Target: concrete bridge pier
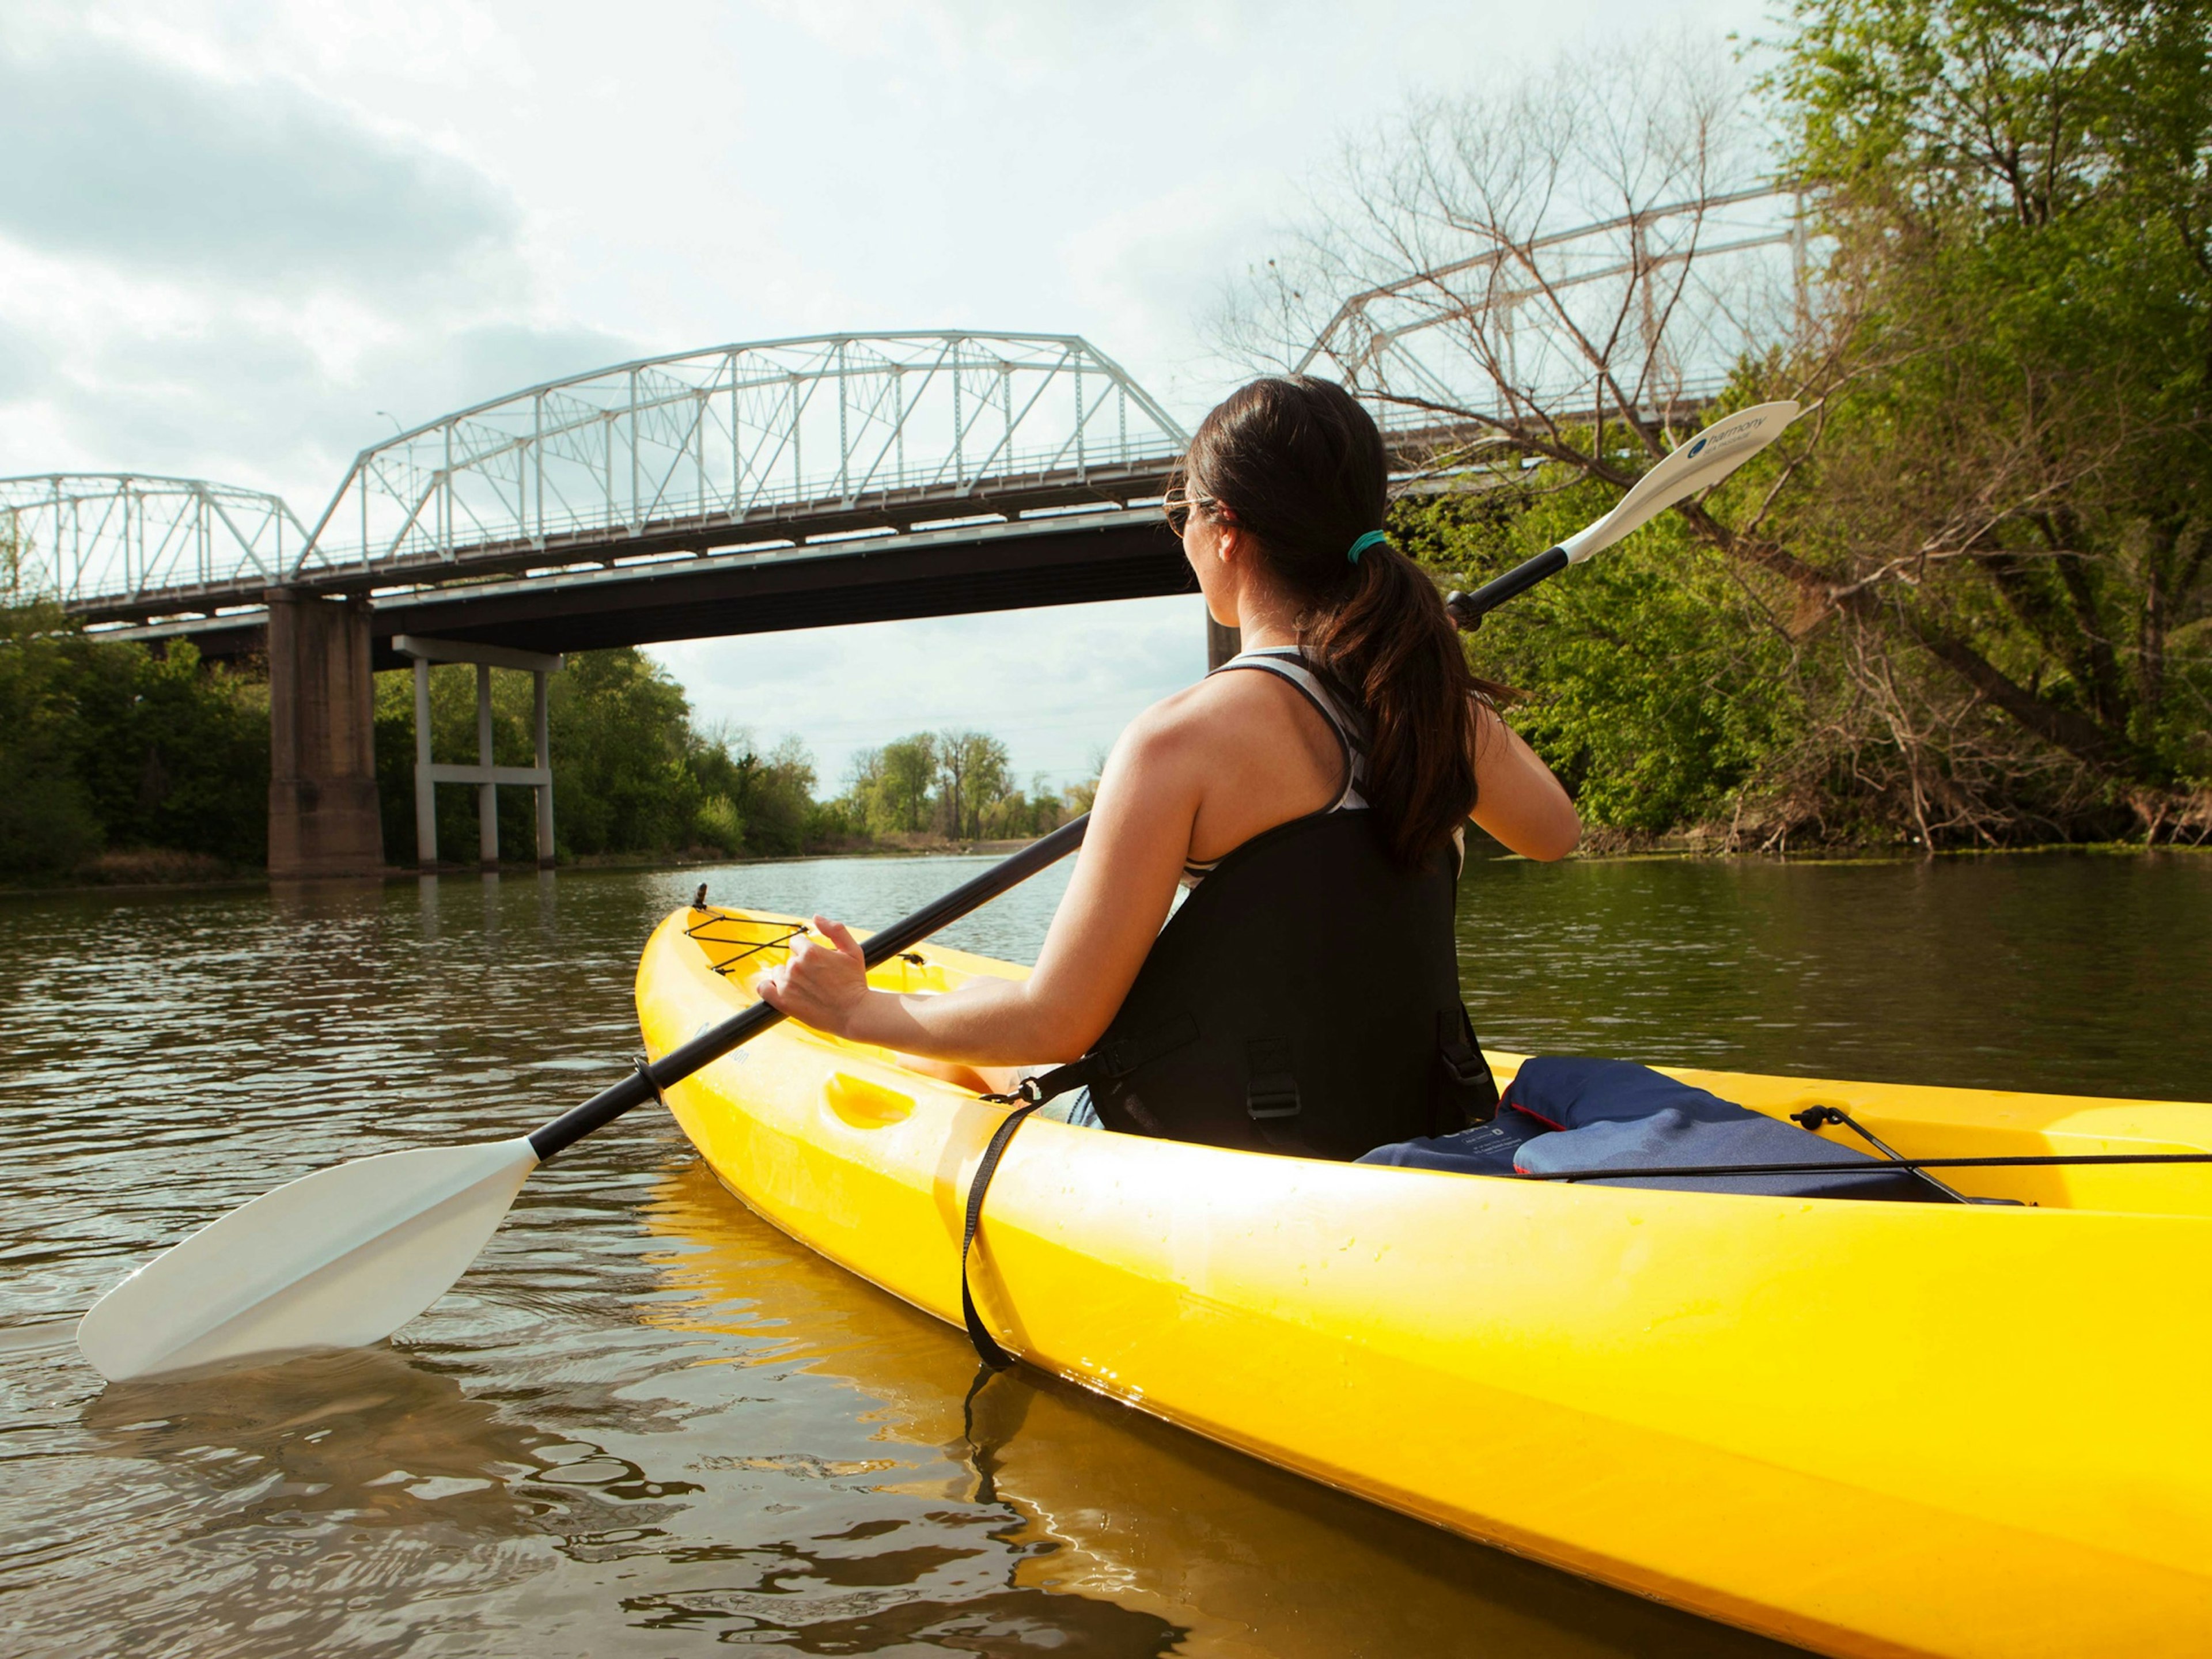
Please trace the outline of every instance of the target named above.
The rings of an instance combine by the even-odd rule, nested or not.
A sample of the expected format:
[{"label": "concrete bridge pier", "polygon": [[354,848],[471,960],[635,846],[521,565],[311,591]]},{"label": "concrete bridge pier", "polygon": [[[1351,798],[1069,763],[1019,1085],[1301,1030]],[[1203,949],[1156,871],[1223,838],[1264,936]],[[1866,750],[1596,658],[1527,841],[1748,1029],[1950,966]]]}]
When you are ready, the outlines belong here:
[{"label": "concrete bridge pier", "polygon": [[1241,630],[1218,623],[1209,614],[1205,620],[1208,672],[1219,667],[1241,651]]},{"label": "concrete bridge pier", "polygon": [[362,598],[331,599],[283,587],[267,590],[271,755],[268,860],[272,878],[376,874],[384,862],[374,750],[374,702],[368,601]]}]

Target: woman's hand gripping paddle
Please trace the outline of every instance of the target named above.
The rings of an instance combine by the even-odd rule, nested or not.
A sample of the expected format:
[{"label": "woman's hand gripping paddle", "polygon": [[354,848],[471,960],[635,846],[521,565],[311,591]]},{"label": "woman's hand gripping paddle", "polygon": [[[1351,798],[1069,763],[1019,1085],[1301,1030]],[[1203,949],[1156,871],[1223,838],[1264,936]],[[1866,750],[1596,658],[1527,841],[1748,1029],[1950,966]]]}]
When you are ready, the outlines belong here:
[{"label": "woman's hand gripping paddle", "polygon": [[[82,1355],[109,1381],[315,1349],[367,1345],[384,1338],[437,1300],[467,1268],[500,1224],[531,1171],[561,1151],[780,1022],[783,1016],[763,1002],[742,1012],[526,1137],[452,1149],[417,1149],[378,1155],[316,1172],[270,1192],[208,1224],[111,1289],[82,1318],[76,1337]],[[864,956],[871,967],[897,955],[1077,848],[1088,824],[1085,814],[866,942]]]},{"label": "woman's hand gripping paddle", "polygon": [[[777,1024],[783,1017],[763,1002],[744,1011],[526,1137],[460,1148],[409,1150],[364,1158],[300,1178],[219,1218],[133,1273],[94,1304],[77,1328],[80,1351],[105,1377],[120,1380],[247,1358],[378,1341],[430,1305],[469,1267],[537,1165]],[[1773,438],[1798,411],[1785,402],[1751,409],[1708,429],[1646,474],[1613,511],[1560,545],[1453,604],[1463,623],[1622,538],[1668,505],[1718,479]],[[1077,848],[1088,824],[1085,814],[866,942],[865,957],[871,968],[907,949]]]},{"label": "woman's hand gripping paddle", "polygon": [[1573,563],[1578,563],[1620,541],[1669,507],[1717,483],[1775,439],[1801,412],[1798,404],[1785,400],[1756,405],[1715,423],[1668,454],[1636,482],[1613,510],[1564,542],[1528,560],[1469,593],[1452,593],[1446,603],[1462,629],[1473,630],[1489,611]]}]

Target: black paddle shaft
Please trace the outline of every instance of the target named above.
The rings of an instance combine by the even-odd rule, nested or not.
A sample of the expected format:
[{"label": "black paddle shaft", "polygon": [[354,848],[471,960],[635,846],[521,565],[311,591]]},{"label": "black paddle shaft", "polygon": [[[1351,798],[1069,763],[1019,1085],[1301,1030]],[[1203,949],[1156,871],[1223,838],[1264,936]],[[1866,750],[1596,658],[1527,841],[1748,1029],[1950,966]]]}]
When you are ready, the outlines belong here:
[{"label": "black paddle shaft", "polygon": [[1554,546],[1514,568],[1471,592],[1455,592],[1447,599],[1448,610],[1462,631],[1471,632],[1480,626],[1483,617],[1500,605],[1566,568],[1571,562],[1563,546]]},{"label": "black paddle shaft", "polygon": [[[532,1133],[528,1139],[542,1163],[640,1104],[658,1097],[662,1089],[685,1078],[776,1024],[785,1016],[763,1001],[707,1030]],[[863,957],[871,969],[902,952],[1077,849],[1084,839],[1090,814],[1085,813],[864,942]]]}]

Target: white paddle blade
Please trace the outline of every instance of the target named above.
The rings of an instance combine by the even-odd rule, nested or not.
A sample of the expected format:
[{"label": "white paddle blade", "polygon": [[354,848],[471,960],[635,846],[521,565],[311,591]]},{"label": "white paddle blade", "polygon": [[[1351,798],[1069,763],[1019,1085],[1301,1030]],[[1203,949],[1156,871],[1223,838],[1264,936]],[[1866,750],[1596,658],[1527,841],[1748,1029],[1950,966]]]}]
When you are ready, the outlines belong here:
[{"label": "white paddle blade", "polygon": [[1578,563],[1624,538],[1668,507],[1721,480],[1780,434],[1800,412],[1800,405],[1789,399],[1756,405],[1715,423],[1665,457],[1636,483],[1611,513],[1562,544],[1571,562]]},{"label": "white paddle blade", "polygon": [[385,1338],[442,1295],[477,1256],[538,1160],[526,1137],[466,1147],[413,1150],[376,1156],[316,1172],[275,1190],[223,1216],[137,1270],[96,1302],[78,1325],[77,1343],[86,1359],[110,1381],[301,1351],[363,1346]]}]

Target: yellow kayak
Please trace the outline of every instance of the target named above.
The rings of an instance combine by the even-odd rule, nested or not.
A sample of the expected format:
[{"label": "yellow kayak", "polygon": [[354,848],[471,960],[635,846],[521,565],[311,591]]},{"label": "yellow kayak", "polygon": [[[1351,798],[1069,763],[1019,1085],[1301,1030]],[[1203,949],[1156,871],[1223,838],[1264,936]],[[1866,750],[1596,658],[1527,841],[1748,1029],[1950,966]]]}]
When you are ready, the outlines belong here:
[{"label": "yellow kayak", "polygon": [[[2212,1647],[2212,1165],[1947,1170],[1969,1193],[2026,1200],[2021,1208],[1772,1198],[1526,1182],[1266,1157],[1029,1121],[1016,1135],[993,1183],[971,1271],[986,1322],[1025,1361],[1261,1458],[1471,1537],[1732,1624],[1835,1655],[2199,1655]],[[1004,1109],[901,1067],[890,1055],[783,1024],[666,1091],[678,1121],[726,1187],[796,1239],[931,1315],[959,1323],[959,1243],[969,1176]],[[1685,1079],[1770,1115],[1838,1104],[1910,1157],[2212,1151],[2212,1106],[1678,1072]],[[790,919],[732,910],[679,910],[656,929],[641,960],[636,994],[646,1046],[657,1057],[750,1001],[744,981],[776,960]],[[975,975],[1022,977],[1020,967],[928,945],[872,976],[883,989],[945,990]]]}]

